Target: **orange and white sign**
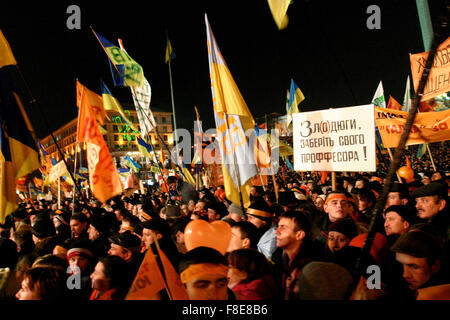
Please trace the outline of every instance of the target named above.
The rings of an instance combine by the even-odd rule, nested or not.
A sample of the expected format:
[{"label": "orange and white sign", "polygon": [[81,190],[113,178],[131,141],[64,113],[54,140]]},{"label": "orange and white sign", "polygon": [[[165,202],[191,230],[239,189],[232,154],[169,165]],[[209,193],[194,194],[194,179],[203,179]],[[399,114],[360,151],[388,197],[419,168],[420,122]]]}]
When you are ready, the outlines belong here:
[{"label": "orange and white sign", "polygon": [[[450,37],[440,45],[437,50],[427,83],[426,83],[421,101],[426,101],[438,95],[444,94],[450,90]],[[424,70],[429,53],[429,51],[415,54],[410,54],[411,69],[415,91],[417,91],[420,79]]]},{"label": "orange and white sign", "polygon": [[[450,139],[450,109],[445,111],[417,113],[414,123],[407,141],[405,145],[411,145],[436,142],[448,140]],[[408,116],[408,112],[390,109],[375,107],[375,120],[381,136],[384,148],[396,148],[399,142]]]}]

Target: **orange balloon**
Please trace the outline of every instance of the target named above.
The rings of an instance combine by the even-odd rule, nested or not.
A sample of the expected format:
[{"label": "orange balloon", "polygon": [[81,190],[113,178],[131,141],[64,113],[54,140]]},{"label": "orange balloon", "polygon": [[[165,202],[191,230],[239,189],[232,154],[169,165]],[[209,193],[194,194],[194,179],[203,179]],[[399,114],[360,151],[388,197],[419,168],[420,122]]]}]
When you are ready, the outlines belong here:
[{"label": "orange balloon", "polygon": [[230,242],[232,233],[230,225],[226,222],[221,220],[210,223],[204,220],[198,219],[190,222],[186,227],[184,233],[184,237],[186,248],[189,251],[197,247],[203,246],[212,248],[218,251],[222,254],[225,255]]},{"label": "orange balloon", "polygon": [[407,183],[414,181],[414,172],[410,167],[404,166],[402,167],[400,167],[397,172],[399,176],[405,179]]}]

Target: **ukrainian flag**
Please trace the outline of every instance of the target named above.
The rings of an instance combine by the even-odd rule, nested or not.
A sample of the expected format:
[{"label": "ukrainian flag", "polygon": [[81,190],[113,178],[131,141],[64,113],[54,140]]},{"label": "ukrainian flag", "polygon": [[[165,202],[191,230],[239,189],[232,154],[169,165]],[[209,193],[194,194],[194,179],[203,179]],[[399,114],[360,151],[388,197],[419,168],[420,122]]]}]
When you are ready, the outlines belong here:
[{"label": "ukrainian flag", "polygon": [[171,43],[169,39],[167,39],[166,51],[165,56],[165,63],[169,63],[168,62],[173,60],[176,56],[173,50]]},{"label": "ukrainian flag", "polygon": [[125,158],[124,164],[131,169],[136,172],[138,172],[141,167],[138,163],[134,161],[127,155]]},{"label": "ukrainian flag", "polygon": [[15,93],[11,76],[11,65],[16,63],[13,55],[5,38],[0,29],[0,223],[4,223],[6,217],[17,208],[16,197],[16,187],[15,183],[17,179],[24,176],[40,167],[37,145],[28,129],[21,111],[24,109],[19,96]]},{"label": "ukrainian flag", "polygon": [[295,80],[291,79],[290,92],[290,97],[289,101],[288,114],[291,115],[294,113],[299,113],[298,105],[305,99],[305,97],[302,92],[294,81]]}]

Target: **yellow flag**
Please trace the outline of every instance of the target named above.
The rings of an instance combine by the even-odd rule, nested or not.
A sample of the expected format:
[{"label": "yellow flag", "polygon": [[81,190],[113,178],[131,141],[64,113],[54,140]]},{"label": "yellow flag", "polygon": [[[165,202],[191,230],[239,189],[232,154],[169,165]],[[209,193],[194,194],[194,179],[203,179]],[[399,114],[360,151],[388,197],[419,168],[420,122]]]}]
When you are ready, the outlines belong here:
[{"label": "yellow flag", "polygon": [[291,0],[267,0],[274,20],[280,30],[286,28],[288,24],[289,20],[287,14],[286,15],[290,2],[291,4]]},{"label": "yellow flag", "polygon": [[146,253],[140,267],[127,295],[126,294],[125,300],[159,300],[158,292],[166,288],[164,280],[161,271],[158,266],[156,259],[153,252],[151,248],[149,248]]},{"label": "yellow flag", "polygon": [[[88,90],[86,87],[82,93],[77,93],[80,97],[77,138],[79,142],[86,142],[87,150],[87,159],[89,171],[89,176],[91,188],[96,198],[103,203],[114,196],[121,194],[122,190],[121,182],[117,170],[105,141],[96,121],[94,113],[90,103]],[[77,88],[78,89],[82,87],[81,83]]]},{"label": "yellow flag", "polygon": [[8,65],[16,65],[17,63],[9,45],[0,28],[0,68],[1,68]]},{"label": "yellow flag", "polygon": [[[250,129],[254,129],[255,123],[253,118],[222,56],[211,29],[206,14],[205,19],[207,30],[207,42],[211,84],[215,120],[216,124],[216,138],[220,151],[221,157],[225,190],[227,199],[230,199],[233,203],[247,207],[250,205],[249,193],[251,186],[251,178],[257,174],[256,162],[254,158],[254,154],[248,145],[248,139],[245,133]],[[242,196],[243,204],[241,202],[240,196]]]}]

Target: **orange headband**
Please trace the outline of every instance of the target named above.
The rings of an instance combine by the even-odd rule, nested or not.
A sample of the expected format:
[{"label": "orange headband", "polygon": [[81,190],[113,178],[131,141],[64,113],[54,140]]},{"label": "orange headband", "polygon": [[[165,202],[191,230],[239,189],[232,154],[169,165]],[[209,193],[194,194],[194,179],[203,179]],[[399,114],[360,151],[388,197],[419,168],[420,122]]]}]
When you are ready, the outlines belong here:
[{"label": "orange headband", "polygon": [[247,210],[247,214],[249,214],[257,216],[265,217],[270,218],[272,217],[272,213],[260,210],[249,208]]},{"label": "orange headband", "polygon": [[200,276],[207,274],[218,274],[227,277],[228,271],[228,267],[224,265],[220,264],[221,265],[210,263],[202,263],[196,264],[191,265],[180,274],[180,278],[183,283],[188,283],[194,279]]},{"label": "orange headband", "polygon": [[325,204],[329,204],[327,203],[333,200],[339,199],[340,200],[344,200],[348,201],[347,197],[343,194],[341,194],[335,193],[337,194],[332,194],[326,199]]}]

